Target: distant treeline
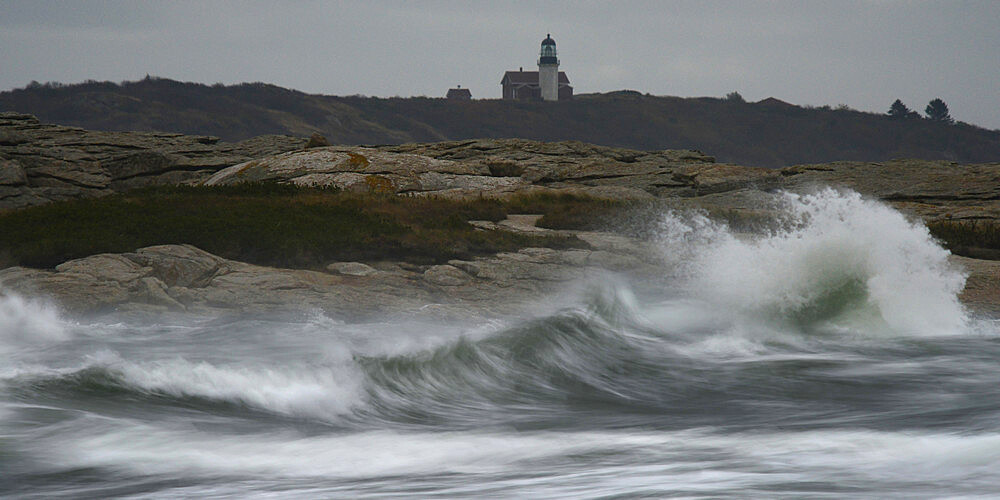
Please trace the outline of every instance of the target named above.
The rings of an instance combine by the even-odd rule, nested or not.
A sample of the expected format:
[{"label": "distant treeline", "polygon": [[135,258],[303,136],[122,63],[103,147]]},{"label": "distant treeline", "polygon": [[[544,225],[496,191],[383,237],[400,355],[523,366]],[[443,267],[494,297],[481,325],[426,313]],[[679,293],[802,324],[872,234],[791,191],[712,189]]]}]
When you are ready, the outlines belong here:
[{"label": "distant treeline", "polygon": [[799,107],[774,99],[749,104],[734,92],[725,98],[688,98],[653,96],[632,91],[579,95],[573,101],[539,102],[490,100],[452,101],[441,98],[388,98],[312,95],[263,83],[203,85],[150,77],[140,81],[119,83],[90,81],[72,85],[33,82],[25,88],[0,93],[0,110],[32,113],[44,121],[101,130],[151,130],[216,135],[230,142],[264,134],[309,135],[318,131],[335,144],[386,144],[481,138],[514,137],[548,141],[575,140],[604,145],[646,150],[669,149],[697,149],[717,157],[718,161],[771,167],[842,160],[879,161],[895,158],[945,159],[961,162],[1000,161],[1000,133],[965,123],[944,119],[922,119],[892,102],[891,114],[860,112],[844,106]]}]

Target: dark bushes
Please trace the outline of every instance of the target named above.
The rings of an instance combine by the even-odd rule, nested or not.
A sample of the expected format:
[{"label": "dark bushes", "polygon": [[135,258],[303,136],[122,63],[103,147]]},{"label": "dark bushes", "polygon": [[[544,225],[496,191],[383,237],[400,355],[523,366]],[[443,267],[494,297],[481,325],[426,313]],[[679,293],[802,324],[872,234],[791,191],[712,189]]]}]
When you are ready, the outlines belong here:
[{"label": "dark bushes", "polygon": [[1000,260],[1000,223],[990,220],[942,220],[931,222],[927,224],[931,234],[940,240],[949,250],[958,255],[983,259]]},{"label": "dark bushes", "polygon": [[559,236],[529,236],[499,231],[477,231],[467,220],[502,220],[510,209],[500,201],[484,199],[461,201],[432,198],[366,195],[277,184],[251,184],[221,187],[158,187],[100,198],[56,203],[0,214],[0,252],[5,264],[48,268],[65,261],[97,253],[126,252],[149,245],[187,243],[228,258],[264,265],[299,268],[318,268],[333,260],[406,260],[421,263],[433,263],[531,246],[580,247],[587,245],[579,239]]}]

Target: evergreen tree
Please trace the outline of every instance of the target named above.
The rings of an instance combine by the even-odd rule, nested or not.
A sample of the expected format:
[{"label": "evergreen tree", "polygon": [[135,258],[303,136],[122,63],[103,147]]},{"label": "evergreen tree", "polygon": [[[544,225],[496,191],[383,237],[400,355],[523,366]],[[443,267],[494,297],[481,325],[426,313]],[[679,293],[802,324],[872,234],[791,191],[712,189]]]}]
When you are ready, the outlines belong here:
[{"label": "evergreen tree", "polygon": [[910,117],[912,112],[900,99],[896,99],[892,104],[887,114],[892,118],[897,120],[906,118]]},{"label": "evergreen tree", "polygon": [[928,119],[935,121],[946,123],[953,123],[952,117],[950,117],[948,108],[944,101],[939,98],[931,100],[925,110]]}]

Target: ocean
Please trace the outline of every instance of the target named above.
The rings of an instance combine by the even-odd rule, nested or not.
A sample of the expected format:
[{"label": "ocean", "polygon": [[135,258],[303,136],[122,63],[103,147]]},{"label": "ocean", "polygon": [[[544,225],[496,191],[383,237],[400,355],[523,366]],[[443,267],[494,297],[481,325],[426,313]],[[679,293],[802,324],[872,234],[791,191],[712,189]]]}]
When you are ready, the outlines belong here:
[{"label": "ocean", "polygon": [[966,278],[922,225],[893,209],[850,192],[825,190],[805,195],[782,195],[781,225],[761,235],[741,235],[698,214],[663,213],[655,238],[663,257],[664,286],[638,286],[625,276],[577,282],[569,299],[544,303],[520,316],[485,319],[470,312],[468,320],[394,317],[352,324],[320,313],[265,315],[72,318],[39,297],[0,297],[0,496],[23,498],[162,498],[166,497],[307,498],[982,498],[1000,493],[1000,322],[966,310],[957,298]]}]

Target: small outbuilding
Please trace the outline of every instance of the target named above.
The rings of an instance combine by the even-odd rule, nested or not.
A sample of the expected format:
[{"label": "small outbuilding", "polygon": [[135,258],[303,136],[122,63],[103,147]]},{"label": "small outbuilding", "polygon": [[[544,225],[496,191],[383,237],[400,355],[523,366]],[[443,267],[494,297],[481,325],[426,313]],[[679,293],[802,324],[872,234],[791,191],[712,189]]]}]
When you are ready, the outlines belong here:
[{"label": "small outbuilding", "polygon": [[472,96],[470,90],[467,88],[463,88],[459,85],[455,88],[449,89],[446,95],[447,99],[462,100],[471,100]]},{"label": "small outbuilding", "polygon": [[793,108],[798,107],[785,101],[778,99],[774,97],[770,97],[760,100],[756,104],[772,107],[779,108]]}]

